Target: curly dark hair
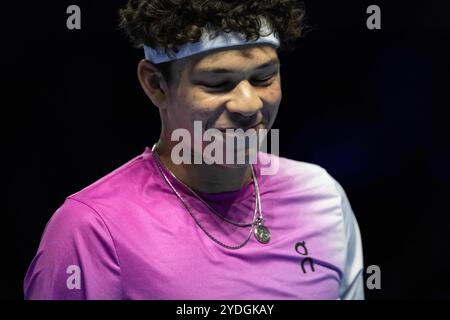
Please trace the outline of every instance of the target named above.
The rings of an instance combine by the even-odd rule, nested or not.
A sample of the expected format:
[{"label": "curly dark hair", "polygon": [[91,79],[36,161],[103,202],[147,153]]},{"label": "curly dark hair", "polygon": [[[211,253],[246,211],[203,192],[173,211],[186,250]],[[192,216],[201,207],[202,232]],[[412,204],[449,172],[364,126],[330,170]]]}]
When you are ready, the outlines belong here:
[{"label": "curly dark hair", "polygon": [[[260,36],[261,18],[263,16],[280,39],[280,50],[290,50],[294,48],[293,44],[295,40],[302,36],[305,26],[303,22],[305,11],[303,4],[295,0],[129,0],[126,6],[119,11],[120,21],[119,27],[126,33],[136,48],[142,48],[144,44],[148,46],[162,48],[169,54],[177,51],[179,46],[189,42],[195,42],[199,41],[203,27],[208,26],[219,31],[244,33],[248,40],[256,40]],[[172,67],[172,61],[158,64],[158,68],[169,84],[175,84]]]},{"label": "curly dark hair", "polygon": [[129,37],[135,47],[140,48],[144,45],[163,48],[167,52],[177,52],[177,47],[189,42],[197,42],[201,36],[201,29],[207,25],[211,26],[215,29],[227,32],[238,32],[244,34],[248,40],[256,40],[260,35],[260,17],[264,17],[279,37],[281,44],[280,49],[293,49],[292,43],[303,34],[303,20],[305,11],[303,4],[295,0],[129,0],[125,8],[119,10],[120,20],[120,27]]}]

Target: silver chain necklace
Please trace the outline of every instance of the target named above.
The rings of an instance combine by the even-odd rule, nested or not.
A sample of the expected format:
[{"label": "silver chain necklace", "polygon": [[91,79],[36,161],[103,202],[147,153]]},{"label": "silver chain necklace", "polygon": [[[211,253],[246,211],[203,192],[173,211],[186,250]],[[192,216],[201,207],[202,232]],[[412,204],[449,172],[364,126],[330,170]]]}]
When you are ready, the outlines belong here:
[{"label": "silver chain necklace", "polygon": [[[193,190],[178,179],[176,177],[170,169],[162,162],[156,149],[156,143],[152,148],[152,152],[154,156],[155,162],[163,178],[182,203],[196,223],[209,238],[218,244],[229,249],[238,249],[246,245],[246,244],[250,239],[252,233],[254,233],[256,239],[260,242],[264,244],[268,243],[270,241],[271,235],[268,229],[264,226],[263,222],[264,220],[262,214],[259,187],[253,167],[251,164],[251,169],[255,191],[255,209],[252,222],[250,223],[241,223],[230,220],[220,214],[208,204]],[[183,198],[170,181],[164,172],[162,166],[170,173],[172,177],[189,191],[211,211],[227,222],[240,227],[246,227],[252,225],[249,233],[244,242],[236,246],[227,245],[212,236],[196,218],[192,211]]]}]

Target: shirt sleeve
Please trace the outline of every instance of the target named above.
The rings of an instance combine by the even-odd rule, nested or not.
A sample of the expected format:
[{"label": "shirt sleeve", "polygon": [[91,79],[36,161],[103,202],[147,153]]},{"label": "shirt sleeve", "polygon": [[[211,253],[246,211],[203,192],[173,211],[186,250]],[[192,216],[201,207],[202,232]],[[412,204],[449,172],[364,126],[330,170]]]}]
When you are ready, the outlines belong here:
[{"label": "shirt sleeve", "polygon": [[365,296],[364,297],[363,260],[362,242],[359,227],[355,216],[345,192],[341,185],[335,181],[335,183],[341,197],[341,203],[343,214],[343,219],[346,245],[345,264],[339,295],[341,300],[364,300]]},{"label": "shirt sleeve", "polygon": [[121,299],[122,289],[120,279],[120,268],[119,261],[111,235],[101,216],[90,206],[78,200],[71,198],[67,198],[63,205],[56,211],[48,223],[42,236],[37,253],[30,265],[24,280],[24,293],[25,299],[35,299],[44,300],[55,299],[59,300],[104,299]]}]

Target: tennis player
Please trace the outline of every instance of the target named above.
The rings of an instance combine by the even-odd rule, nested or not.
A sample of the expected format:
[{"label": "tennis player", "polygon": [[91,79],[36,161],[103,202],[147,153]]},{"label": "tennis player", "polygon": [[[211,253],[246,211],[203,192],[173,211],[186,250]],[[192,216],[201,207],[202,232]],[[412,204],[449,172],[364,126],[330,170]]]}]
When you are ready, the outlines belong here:
[{"label": "tennis player", "polygon": [[[224,137],[233,137],[235,130],[271,130],[282,99],[279,51],[290,47],[302,34],[303,7],[295,0],[131,0],[120,12],[121,25],[135,46],[142,48],[145,58],[138,65],[138,77],[143,90],[160,114],[161,134],[154,146],[146,146],[143,152],[101,179],[65,199],[46,226],[37,252],[24,279],[25,299],[363,299],[363,262],[361,238],[356,219],[343,188],[324,168],[314,164],[292,160],[257,150],[254,162],[239,163],[218,161],[212,164],[203,157],[197,163],[189,161],[199,154],[193,146],[200,145],[200,154],[208,151],[208,141],[195,141],[194,123],[200,124],[202,131],[214,130]],[[180,153],[180,139],[174,139],[181,132],[192,137],[184,142]],[[264,164],[277,163],[276,170],[264,172]],[[249,155],[255,146],[246,145],[245,153]],[[281,112],[293,112],[287,108]]]}]

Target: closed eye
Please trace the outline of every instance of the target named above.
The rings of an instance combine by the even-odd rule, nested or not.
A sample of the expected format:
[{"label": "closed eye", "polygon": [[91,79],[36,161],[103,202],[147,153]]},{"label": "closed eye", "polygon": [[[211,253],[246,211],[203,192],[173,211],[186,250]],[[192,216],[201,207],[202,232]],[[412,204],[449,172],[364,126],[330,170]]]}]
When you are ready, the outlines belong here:
[{"label": "closed eye", "polygon": [[227,82],[224,82],[216,84],[204,83],[200,84],[208,88],[213,88],[215,89],[225,87],[227,84]]},{"label": "closed eye", "polygon": [[272,74],[268,76],[263,78],[258,78],[251,80],[253,83],[260,85],[263,84],[270,84],[270,80],[272,80],[275,74]]},{"label": "closed eye", "polygon": [[[204,82],[198,83],[206,88],[211,89],[218,89],[223,90],[232,88],[236,84],[232,82],[226,81],[217,83],[212,83]],[[273,79],[276,74],[277,73],[274,73],[262,78],[255,78],[250,80],[251,83],[255,85],[262,86],[267,86],[271,84],[271,80]]]}]

